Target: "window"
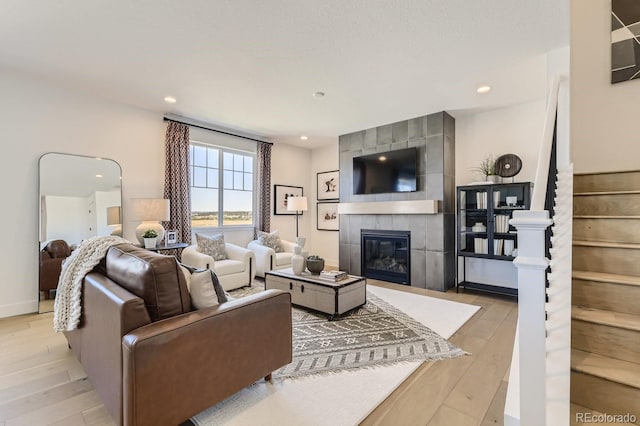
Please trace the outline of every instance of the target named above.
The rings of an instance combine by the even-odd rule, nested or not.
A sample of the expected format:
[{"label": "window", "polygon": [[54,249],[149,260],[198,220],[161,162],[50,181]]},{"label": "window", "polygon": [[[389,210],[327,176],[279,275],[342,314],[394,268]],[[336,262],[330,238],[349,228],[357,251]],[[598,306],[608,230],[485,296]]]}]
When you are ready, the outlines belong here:
[{"label": "window", "polygon": [[253,225],[253,200],[254,154],[213,146],[199,144],[192,142],[190,146],[191,166],[191,212],[192,228],[247,225]]}]

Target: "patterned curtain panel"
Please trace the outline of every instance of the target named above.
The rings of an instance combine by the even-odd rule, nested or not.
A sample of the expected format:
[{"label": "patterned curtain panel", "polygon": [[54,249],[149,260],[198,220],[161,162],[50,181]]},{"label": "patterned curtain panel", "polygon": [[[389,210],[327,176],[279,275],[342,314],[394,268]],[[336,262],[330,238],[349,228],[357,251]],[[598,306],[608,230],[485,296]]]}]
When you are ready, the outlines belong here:
[{"label": "patterned curtain panel", "polygon": [[192,230],[191,226],[190,165],[189,126],[181,123],[169,121],[166,132],[165,163],[165,179],[164,198],[170,199],[170,221],[164,224],[166,229],[176,230],[178,242],[191,243],[191,236]]},{"label": "patterned curtain panel", "polygon": [[271,202],[271,153],[272,145],[268,143],[257,142],[257,186],[258,194],[257,217],[256,226],[253,238],[257,238],[257,231],[270,232]]}]

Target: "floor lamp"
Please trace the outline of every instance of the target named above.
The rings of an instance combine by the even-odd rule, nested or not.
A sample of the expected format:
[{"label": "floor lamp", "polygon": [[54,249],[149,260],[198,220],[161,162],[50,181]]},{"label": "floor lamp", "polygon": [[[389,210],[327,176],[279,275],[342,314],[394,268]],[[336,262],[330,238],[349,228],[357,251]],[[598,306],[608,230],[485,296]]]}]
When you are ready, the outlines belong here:
[{"label": "floor lamp", "polygon": [[308,207],[307,206],[307,197],[301,196],[291,196],[287,198],[287,211],[296,211],[296,237],[299,237],[299,230],[298,223],[299,211],[307,211]]}]

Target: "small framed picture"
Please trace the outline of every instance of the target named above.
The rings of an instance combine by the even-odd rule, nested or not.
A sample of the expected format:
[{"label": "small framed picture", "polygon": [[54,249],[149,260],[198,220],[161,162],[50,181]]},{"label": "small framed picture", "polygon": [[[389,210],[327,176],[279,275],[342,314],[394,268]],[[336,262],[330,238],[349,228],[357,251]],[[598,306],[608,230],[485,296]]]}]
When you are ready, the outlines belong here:
[{"label": "small framed picture", "polygon": [[339,170],[324,172],[317,173],[317,200],[338,200],[340,196],[339,195]]},{"label": "small framed picture", "polygon": [[[294,211],[287,211],[287,201],[289,197],[294,197],[303,196],[303,187],[292,186],[284,185],[274,185],[274,215],[294,215],[297,213]],[[303,214],[303,211],[298,213]]]},{"label": "small framed picture", "polygon": [[173,230],[167,230],[166,233],[166,240],[165,240],[167,245],[174,244],[178,243],[177,238],[177,231]]},{"label": "small framed picture", "polygon": [[326,202],[322,203],[318,202],[317,205],[317,230],[335,231],[339,231],[339,221],[338,214],[337,210],[338,204],[337,202]]}]

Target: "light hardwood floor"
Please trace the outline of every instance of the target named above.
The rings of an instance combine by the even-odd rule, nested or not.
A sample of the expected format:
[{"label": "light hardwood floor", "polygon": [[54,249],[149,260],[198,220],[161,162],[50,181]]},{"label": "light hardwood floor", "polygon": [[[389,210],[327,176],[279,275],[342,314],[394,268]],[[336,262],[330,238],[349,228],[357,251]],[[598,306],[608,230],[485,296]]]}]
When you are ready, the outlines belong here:
[{"label": "light hardwood floor", "polygon": [[481,306],[480,310],[449,339],[471,355],[449,360],[424,363],[374,411],[364,420],[363,425],[416,425],[445,426],[502,425],[505,398],[517,318],[517,303],[514,298],[469,291],[457,294],[453,291],[443,293],[404,287],[371,280],[367,282],[371,284],[423,294],[433,297]]},{"label": "light hardwood floor", "polygon": [[[408,291],[440,298],[478,305],[482,307],[450,340],[472,355],[450,360],[424,363],[364,421],[364,425],[486,425],[503,423],[503,410],[517,316],[517,304],[515,299],[478,293],[432,292],[370,280],[369,284]],[[65,337],[52,331],[52,313],[17,316],[0,320],[0,426],[19,425],[114,425],[78,362],[68,349]]]}]

